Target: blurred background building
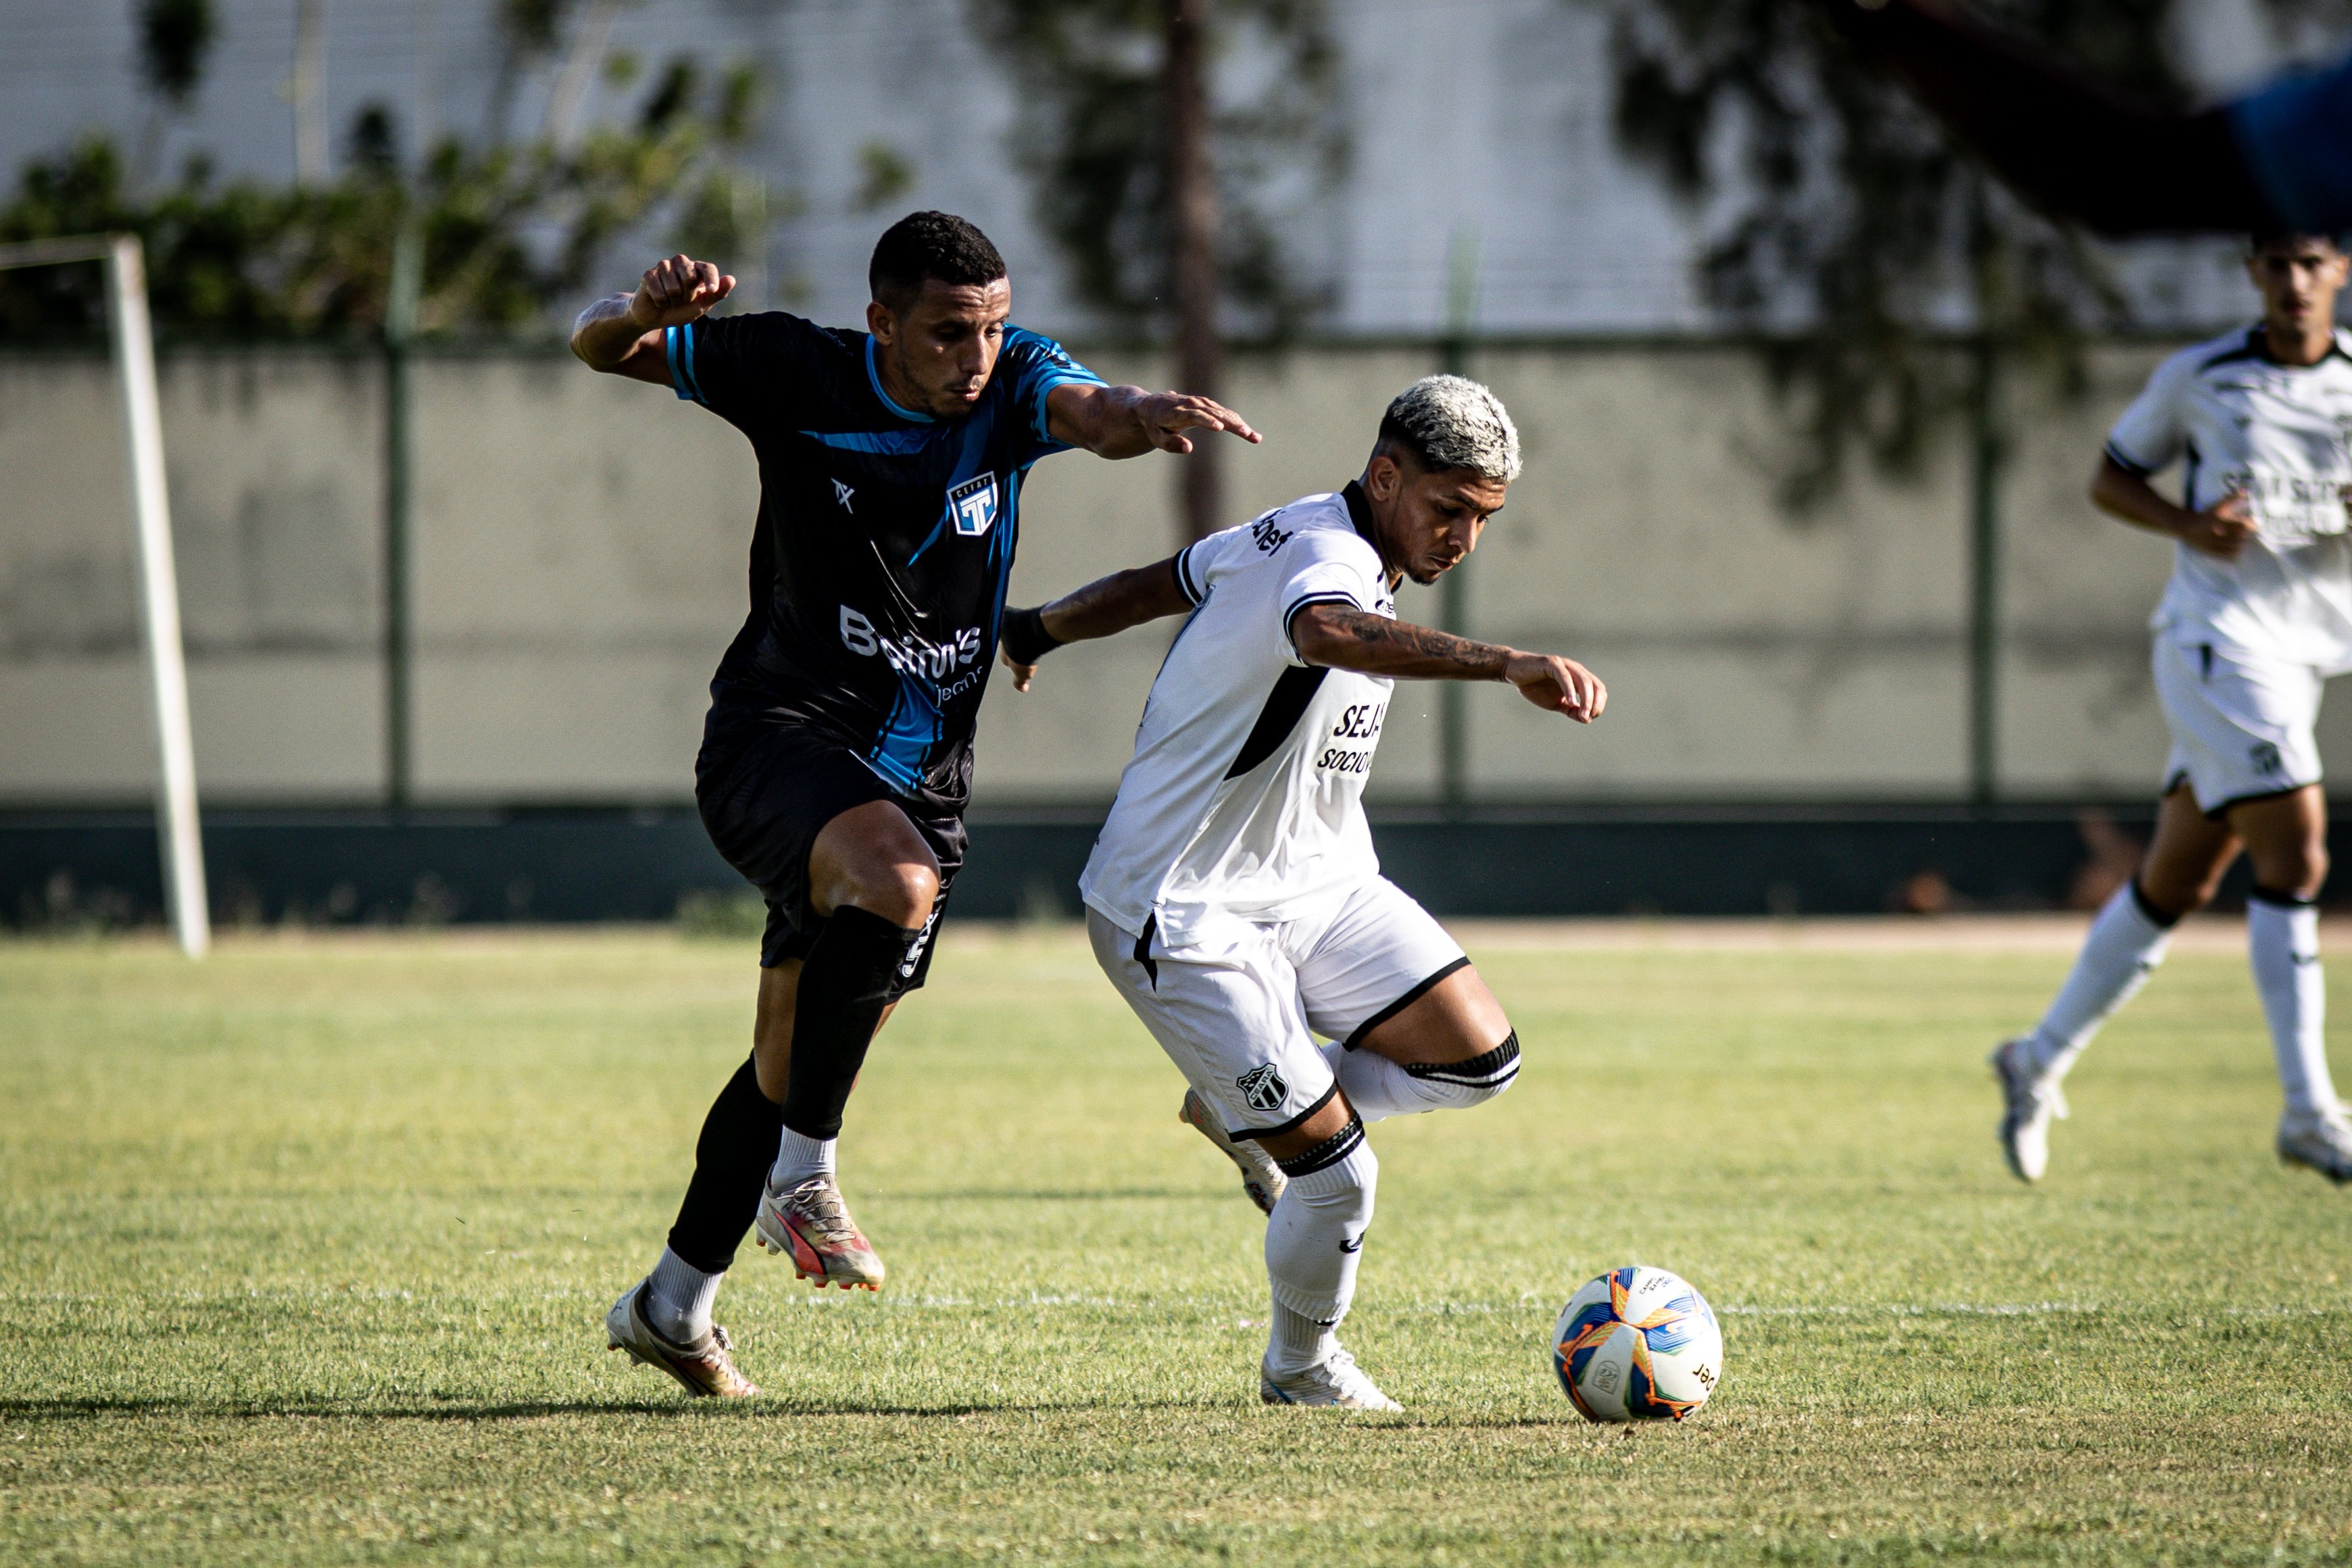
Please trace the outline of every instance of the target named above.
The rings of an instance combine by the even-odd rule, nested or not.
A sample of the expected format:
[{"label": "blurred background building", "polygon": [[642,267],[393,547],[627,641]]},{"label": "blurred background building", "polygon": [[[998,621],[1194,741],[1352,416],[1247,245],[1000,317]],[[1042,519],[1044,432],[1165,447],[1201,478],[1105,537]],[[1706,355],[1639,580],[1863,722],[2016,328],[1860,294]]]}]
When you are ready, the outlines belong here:
[{"label": "blurred background building", "polygon": [[[1636,0],[126,0],[68,8],[0,0],[0,240],[108,226],[144,233],[154,275],[199,763],[225,907],[260,915],[641,913],[725,879],[691,821],[691,764],[709,670],[740,620],[756,475],[740,438],[698,408],[587,374],[560,348],[570,313],[677,244],[726,262],[756,304],[856,322],[874,235],[913,206],[957,209],[989,229],[1013,265],[1018,319],[1063,336],[1108,376],[1218,387],[1269,435],[1190,487],[1172,459],[1046,461],[1026,492],[1015,599],[1029,602],[1356,473],[1384,401],[1415,374],[1454,364],[1495,384],[1528,437],[1528,476],[1450,591],[1407,593],[1405,614],[1584,658],[1612,683],[1609,718],[1572,731],[1495,690],[1400,689],[1373,788],[1389,851],[1454,910],[1811,909],[2062,900],[2128,859],[2107,820],[2146,814],[2166,743],[2146,671],[2146,625],[2169,552],[2094,514],[2082,495],[2105,427],[2168,347],[2243,321],[2250,304],[2227,243],[2094,247],[2018,209],[1887,93],[1835,91],[1850,69],[1794,7],[1727,7],[1713,19]],[[0,920],[138,902],[152,750],[140,681],[121,449],[90,278],[0,278]],[[1031,696],[993,689],[982,734],[979,910],[1058,907],[1124,756],[1164,636],[1057,656]],[[2277,0],[2108,6],[2148,26],[2067,33],[2083,6],[2020,11],[2139,92],[2208,96],[2334,38],[2325,6]],[[424,267],[404,398],[389,392],[390,258],[408,234]],[[1211,180],[1213,230],[1191,233],[1174,202],[1189,150]],[[387,559],[404,563],[410,635],[386,648]],[[1199,137],[1181,132],[1185,48],[1200,49]],[[408,502],[388,509],[388,454],[405,447]],[[2352,721],[2326,721],[2329,762],[2352,766]],[[1204,258],[1213,287],[1186,294],[1186,257]]]}]

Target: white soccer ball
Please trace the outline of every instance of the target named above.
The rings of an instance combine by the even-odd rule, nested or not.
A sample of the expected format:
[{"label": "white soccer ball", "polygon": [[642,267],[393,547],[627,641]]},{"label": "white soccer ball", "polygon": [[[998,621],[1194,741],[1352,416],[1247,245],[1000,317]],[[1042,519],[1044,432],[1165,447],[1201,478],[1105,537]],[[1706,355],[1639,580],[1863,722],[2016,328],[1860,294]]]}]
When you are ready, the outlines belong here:
[{"label": "white soccer ball", "polygon": [[1628,1266],[1606,1272],[1576,1291],[1557,1320],[1552,1338],[1552,1363],[1564,1391],[1587,1419],[1599,1424],[1662,1419],[1683,1420],[1706,1401],[1719,1384],[1724,1355],[1720,1330],[1713,1310],[1696,1290],[1674,1273],[1644,1266]]}]

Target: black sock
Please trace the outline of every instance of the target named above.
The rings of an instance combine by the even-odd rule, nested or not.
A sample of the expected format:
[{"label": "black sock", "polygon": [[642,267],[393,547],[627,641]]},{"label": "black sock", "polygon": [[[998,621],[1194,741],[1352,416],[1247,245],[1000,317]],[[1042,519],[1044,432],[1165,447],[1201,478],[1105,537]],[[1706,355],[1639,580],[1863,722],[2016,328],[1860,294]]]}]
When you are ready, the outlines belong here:
[{"label": "black sock", "polygon": [[901,969],[923,931],[903,928],[862,909],[845,905],[829,917],[803,963],[797,985],[790,1068],[782,1121],[806,1138],[831,1139],[839,1134],[845,1102]]},{"label": "black sock", "polygon": [[726,1271],[754,1218],[768,1172],[775,1159],[782,1124],[782,1110],[761,1092],[753,1062],[748,1059],[720,1092],[708,1114],[698,1142],[696,1168],[667,1245],[693,1268],[712,1273]]}]

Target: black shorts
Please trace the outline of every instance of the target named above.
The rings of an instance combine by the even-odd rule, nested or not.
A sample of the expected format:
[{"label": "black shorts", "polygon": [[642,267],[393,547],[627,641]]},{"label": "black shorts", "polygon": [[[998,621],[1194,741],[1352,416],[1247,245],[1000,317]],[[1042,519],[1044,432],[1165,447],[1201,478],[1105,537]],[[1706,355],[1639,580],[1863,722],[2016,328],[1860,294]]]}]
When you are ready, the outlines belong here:
[{"label": "black shorts", "polygon": [[702,822],[719,853],[761,892],[768,907],[760,963],[764,969],[806,956],[825,922],[809,906],[806,867],[814,838],[835,816],[870,802],[885,799],[899,805],[927,843],[940,868],[940,889],[917,957],[893,990],[894,998],[924,984],[952,881],[964,858],[967,837],[961,815],[929,816],[891,788],[848,748],[803,724],[756,710],[712,708],[696,768],[696,797]]}]

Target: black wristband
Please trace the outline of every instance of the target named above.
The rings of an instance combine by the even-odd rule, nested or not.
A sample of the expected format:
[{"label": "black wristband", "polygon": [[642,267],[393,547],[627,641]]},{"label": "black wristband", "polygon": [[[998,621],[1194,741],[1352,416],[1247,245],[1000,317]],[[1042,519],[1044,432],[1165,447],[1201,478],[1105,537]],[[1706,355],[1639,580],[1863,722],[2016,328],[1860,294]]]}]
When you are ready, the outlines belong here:
[{"label": "black wristband", "polygon": [[1015,664],[1033,666],[1046,653],[1062,645],[1061,640],[1055,637],[1045,629],[1041,607],[1009,610],[1005,613],[1000,637],[1000,644],[1005,655]]}]

